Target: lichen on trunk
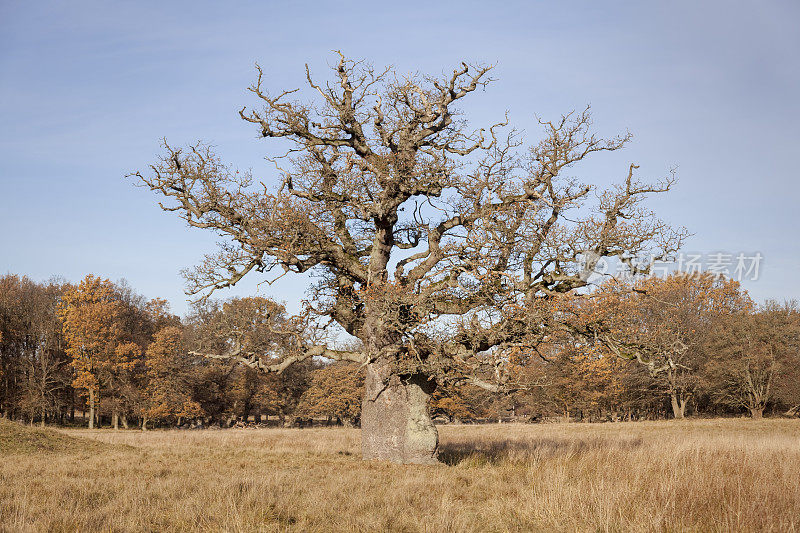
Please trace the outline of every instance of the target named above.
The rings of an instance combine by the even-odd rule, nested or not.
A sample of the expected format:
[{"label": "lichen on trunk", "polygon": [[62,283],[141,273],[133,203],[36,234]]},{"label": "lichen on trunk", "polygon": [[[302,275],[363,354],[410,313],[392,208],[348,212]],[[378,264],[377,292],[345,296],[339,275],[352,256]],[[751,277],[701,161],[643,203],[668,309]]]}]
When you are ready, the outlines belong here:
[{"label": "lichen on trunk", "polygon": [[438,462],[438,433],[431,419],[428,407],[429,398],[435,387],[434,381],[423,375],[402,376],[392,372],[390,366],[385,363],[369,363],[366,370],[365,395],[362,406],[361,424],[362,430],[362,453],[364,459],[384,460],[399,463],[434,464]]}]

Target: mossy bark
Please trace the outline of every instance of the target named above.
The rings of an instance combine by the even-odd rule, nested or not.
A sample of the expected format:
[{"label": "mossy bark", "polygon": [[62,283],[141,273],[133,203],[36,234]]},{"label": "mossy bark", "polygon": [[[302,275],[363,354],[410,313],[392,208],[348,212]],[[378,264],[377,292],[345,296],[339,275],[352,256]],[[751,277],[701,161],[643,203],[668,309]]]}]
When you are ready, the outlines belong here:
[{"label": "mossy bark", "polygon": [[434,382],[423,375],[401,376],[390,372],[388,364],[377,362],[366,365],[365,396],[363,400],[361,421],[363,458],[367,460],[384,460],[397,463],[430,464],[438,463],[438,433],[431,419],[428,406],[429,398],[435,387]]}]

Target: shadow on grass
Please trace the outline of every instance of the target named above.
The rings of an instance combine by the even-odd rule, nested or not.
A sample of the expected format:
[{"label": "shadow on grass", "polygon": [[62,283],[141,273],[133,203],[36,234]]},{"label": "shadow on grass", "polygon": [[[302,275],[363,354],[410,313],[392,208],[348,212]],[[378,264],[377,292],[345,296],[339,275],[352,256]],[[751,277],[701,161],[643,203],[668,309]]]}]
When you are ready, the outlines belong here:
[{"label": "shadow on grass", "polygon": [[614,439],[592,438],[579,440],[573,439],[563,439],[544,438],[527,440],[503,440],[481,441],[475,440],[441,443],[439,450],[439,461],[451,466],[463,463],[476,464],[496,464],[506,462],[531,462],[558,457],[576,457],[592,451],[628,451],[642,446],[642,439]]}]

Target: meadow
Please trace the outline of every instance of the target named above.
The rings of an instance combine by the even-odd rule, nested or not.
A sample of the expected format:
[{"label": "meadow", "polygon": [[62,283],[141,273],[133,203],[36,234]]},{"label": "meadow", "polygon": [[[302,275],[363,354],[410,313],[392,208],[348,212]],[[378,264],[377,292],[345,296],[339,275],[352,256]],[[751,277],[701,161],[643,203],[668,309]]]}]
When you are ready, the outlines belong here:
[{"label": "meadow", "polygon": [[800,420],[709,419],[701,420],[588,424],[514,424],[440,426],[441,466],[404,466],[359,460],[360,431],[346,428],[134,431],[92,430],[39,430],[0,420],[0,531],[453,531],[797,531],[800,527]]}]

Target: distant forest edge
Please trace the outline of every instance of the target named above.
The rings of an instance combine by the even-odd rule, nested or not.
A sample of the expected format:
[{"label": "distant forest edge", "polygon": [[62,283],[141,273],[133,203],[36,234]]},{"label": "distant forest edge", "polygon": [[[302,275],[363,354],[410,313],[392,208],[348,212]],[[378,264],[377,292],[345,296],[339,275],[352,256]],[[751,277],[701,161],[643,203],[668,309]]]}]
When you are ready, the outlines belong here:
[{"label": "distant forest edge", "polygon": [[[233,343],[265,364],[279,363],[287,357],[282,331],[290,320],[282,306],[263,296],[198,303],[183,320],[171,313],[165,299],[146,299],[127,285],[89,275],[78,284],[55,282],[37,283],[26,277],[8,274],[0,278],[0,417],[42,424],[80,424],[131,428],[229,426],[263,422],[278,425],[303,425],[311,422],[358,425],[364,388],[364,365],[315,358],[288,366],[282,373],[263,373],[239,361],[198,355],[223,352]],[[431,414],[442,421],[518,420],[533,421],[552,419],[594,421],[645,420],[690,416],[797,416],[800,403],[800,310],[795,302],[755,304],[737,282],[714,276],[675,274],[667,277],[625,282],[611,281],[599,287],[590,298],[576,299],[570,314],[574,328],[601,323],[605,326],[596,338],[569,334],[569,327],[536,345],[510,347],[505,356],[510,369],[504,389],[495,393],[469,384],[438,386],[430,399]]]}]

